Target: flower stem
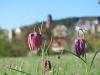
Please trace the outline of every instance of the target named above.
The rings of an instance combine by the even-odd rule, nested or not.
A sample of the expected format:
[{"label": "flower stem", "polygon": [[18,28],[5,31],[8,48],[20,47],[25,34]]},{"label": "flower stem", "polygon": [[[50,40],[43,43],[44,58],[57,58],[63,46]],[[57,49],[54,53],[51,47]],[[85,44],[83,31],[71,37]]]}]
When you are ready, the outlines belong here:
[{"label": "flower stem", "polygon": [[85,71],[86,75],[88,75],[88,72],[87,63],[85,63]]}]

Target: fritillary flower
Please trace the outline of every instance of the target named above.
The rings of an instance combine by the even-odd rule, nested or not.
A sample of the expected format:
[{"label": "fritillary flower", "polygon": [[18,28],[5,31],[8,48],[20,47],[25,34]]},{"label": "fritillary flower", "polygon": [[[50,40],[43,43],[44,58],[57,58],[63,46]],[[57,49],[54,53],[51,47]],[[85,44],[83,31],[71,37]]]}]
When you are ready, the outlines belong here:
[{"label": "fritillary flower", "polygon": [[51,64],[50,60],[45,60],[44,63],[44,67],[45,71],[50,71],[51,69]]},{"label": "fritillary flower", "polygon": [[75,48],[77,56],[81,57],[80,56],[82,55],[83,57],[85,53],[85,40],[81,38],[77,37],[79,38],[75,39]]},{"label": "fritillary flower", "polygon": [[40,34],[36,32],[33,32],[29,34],[28,39],[28,43],[30,50],[37,51],[37,53],[40,49],[41,43],[42,43],[42,39]]}]

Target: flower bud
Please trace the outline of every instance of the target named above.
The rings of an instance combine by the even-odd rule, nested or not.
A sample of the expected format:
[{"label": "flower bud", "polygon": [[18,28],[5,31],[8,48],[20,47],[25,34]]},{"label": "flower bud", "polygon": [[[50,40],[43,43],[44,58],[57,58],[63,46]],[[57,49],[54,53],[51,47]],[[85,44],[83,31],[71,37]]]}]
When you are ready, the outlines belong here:
[{"label": "flower bud", "polygon": [[50,71],[51,69],[51,64],[50,60],[45,60],[44,63],[44,67],[45,71]]}]

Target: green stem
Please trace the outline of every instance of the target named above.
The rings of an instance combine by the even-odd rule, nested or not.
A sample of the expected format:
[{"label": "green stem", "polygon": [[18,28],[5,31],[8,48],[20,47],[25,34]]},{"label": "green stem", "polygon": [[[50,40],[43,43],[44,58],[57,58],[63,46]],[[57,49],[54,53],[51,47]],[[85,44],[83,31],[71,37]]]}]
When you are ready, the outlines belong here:
[{"label": "green stem", "polygon": [[94,54],[94,55],[91,62],[89,71],[90,73],[94,60],[95,59],[97,54],[100,50],[100,48],[98,48]]},{"label": "green stem", "polygon": [[85,63],[85,71],[86,75],[89,75],[88,70],[87,63]]},{"label": "green stem", "polygon": [[[44,50],[42,50],[42,65],[45,65],[44,64]],[[43,70],[42,68],[42,75],[44,75],[44,67],[42,66]]]},{"label": "green stem", "polygon": [[[44,62],[44,50],[42,46],[41,45],[42,55],[42,59],[41,57],[42,62],[42,66],[41,75],[44,75],[44,66],[43,68]],[[44,46],[45,48],[45,44],[44,42]]]},{"label": "green stem", "polygon": [[32,74],[19,70],[13,68],[7,67],[8,69],[15,70],[15,71],[23,73],[28,75],[32,75]]},{"label": "green stem", "polygon": [[84,58],[79,57],[75,54],[72,52],[68,50],[66,50],[67,52],[75,56],[81,60],[85,63],[86,63],[86,60],[82,59]]}]

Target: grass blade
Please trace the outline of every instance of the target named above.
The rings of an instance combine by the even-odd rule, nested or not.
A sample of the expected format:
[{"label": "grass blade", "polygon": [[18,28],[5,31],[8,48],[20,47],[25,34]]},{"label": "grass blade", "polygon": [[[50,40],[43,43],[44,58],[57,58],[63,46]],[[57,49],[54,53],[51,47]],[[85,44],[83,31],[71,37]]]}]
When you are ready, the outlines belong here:
[{"label": "grass blade", "polygon": [[77,57],[83,61],[85,63],[87,62],[82,58],[77,56],[77,55],[70,51],[66,50],[67,52]]},{"label": "grass blade", "polygon": [[15,71],[23,73],[29,75],[33,75],[26,72],[18,70],[13,68],[7,67],[8,69],[15,70]]},{"label": "grass blade", "polygon": [[99,47],[94,54],[94,55],[91,62],[90,66],[90,70],[88,71],[90,71],[93,64],[95,58],[100,49]]}]

